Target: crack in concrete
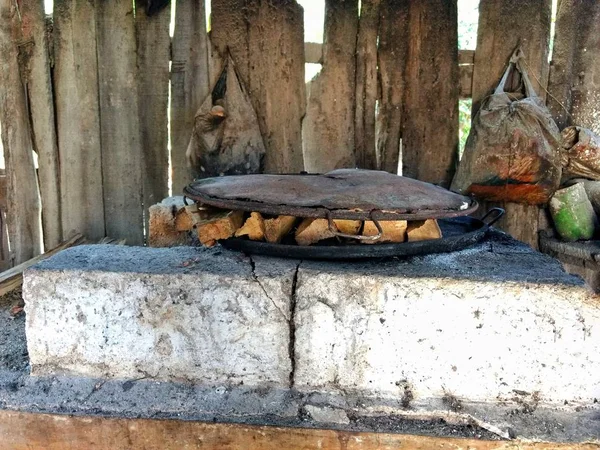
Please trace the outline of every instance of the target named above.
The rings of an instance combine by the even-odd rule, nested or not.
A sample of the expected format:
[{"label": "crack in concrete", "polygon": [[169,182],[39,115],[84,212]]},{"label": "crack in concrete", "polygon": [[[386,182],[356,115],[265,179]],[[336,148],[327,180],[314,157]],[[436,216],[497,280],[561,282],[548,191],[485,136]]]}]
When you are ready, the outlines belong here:
[{"label": "crack in concrete", "polygon": [[274,300],[268,293],[264,286],[258,277],[255,271],[255,263],[251,255],[246,255],[249,259],[251,267],[251,273],[254,281],[258,284],[265,295],[271,302],[273,305],[280,313],[285,319],[287,322],[290,318],[277,304]]},{"label": "crack in concrete", "polygon": [[299,269],[303,261],[299,261],[294,270],[290,295],[290,310],[289,317],[277,304],[271,296],[270,296],[256,273],[256,265],[251,255],[247,254],[251,267],[251,272],[253,280],[259,285],[265,295],[288,322],[289,330],[289,338],[288,351],[291,367],[289,378],[289,388],[292,389],[295,383],[295,322],[296,298],[296,293]]},{"label": "crack in concrete", "polygon": [[289,387],[290,389],[294,388],[295,382],[296,361],[295,358],[295,321],[297,285],[299,270],[302,261],[299,261],[296,267],[292,281],[290,304],[290,310],[291,312],[289,322],[289,356],[291,364],[291,367],[289,379]]}]

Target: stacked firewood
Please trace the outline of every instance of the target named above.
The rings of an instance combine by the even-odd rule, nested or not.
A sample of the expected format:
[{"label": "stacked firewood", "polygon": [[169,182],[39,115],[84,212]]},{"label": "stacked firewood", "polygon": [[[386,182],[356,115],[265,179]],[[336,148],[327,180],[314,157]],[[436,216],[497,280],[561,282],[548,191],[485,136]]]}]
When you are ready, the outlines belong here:
[{"label": "stacked firewood", "polygon": [[[177,217],[185,215],[186,220],[179,218],[180,228],[195,229],[201,244],[208,247],[214,246],[217,241],[234,237],[273,243],[294,242],[298,245],[307,246],[329,239],[335,239],[369,244],[384,243],[397,243],[441,238],[442,234],[436,220],[432,219],[419,221],[391,220],[379,221],[381,236],[375,240],[379,233],[376,223],[370,221],[333,219],[331,224],[325,218],[300,218],[287,215],[269,216],[256,212],[246,213],[242,211],[221,210],[193,204],[179,210]],[[350,236],[366,236],[374,239],[339,238],[338,233]]]}]

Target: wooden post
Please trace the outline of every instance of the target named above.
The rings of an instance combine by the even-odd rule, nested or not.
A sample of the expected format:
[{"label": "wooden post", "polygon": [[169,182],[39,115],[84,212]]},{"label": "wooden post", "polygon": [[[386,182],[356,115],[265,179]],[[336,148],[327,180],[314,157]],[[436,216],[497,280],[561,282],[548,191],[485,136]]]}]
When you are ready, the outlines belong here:
[{"label": "wooden post", "polygon": [[377,150],[381,158],[380,169],[393,173],[398,173],[401,145],[402,108],[404,88],[404,69],[408,56],[408,24],[409,0],[382,0],[380,11],[380,25],[378,55],[379,74],[381,86],[381,96],[377,120]]},{"label": "wooden post", "polygon": [[97,41],[101,139],[102,147],[102,168],[106,235],[116,238],[125,239],[129,245],[143,245],[142,160],[138,99],[138,76],[136,54],[136,39],[134,19],[133,3],[119,0],[104,0],[97,3]]},{"label": "wooden post", "polygon": [[408,36],[410,43],[405,68],[405,89],[402,119],[402,173],[406,176],[448,187],[452,179],[458,154],[458,112],[459,90],[457,16],[457,7],[456,0],[421,0],[410,2]]},{"label": "wooden post", "polygon": [[[481,0],[479,10],[478,42],[475,54],[472,90],[473,94],[473,118],[484,99],[491,94],[501,78],[510,57],[517,44],[521,43],[526,59],[527,67],[536,92],[541,98],[545,98],[548,70],[548,50],[551,16],[551,0],[535,0],[524,2],[512,0]],[[537,233],[539,217],[539,208],[535,206],[505,203],[506,214],[499,223],[499,227],[516,238],[530,244],[534,249],[538,247]]]},{"label": "wooden post", "polygon": [[0,121],[2,132],[2,138],[8,177],[7,190],[8,204],[7,215],[9,238],[14,257],[14,262],[18,264],[41,253],[42,247],[40,205],[37,178],[33,161],[31,132],[29,121],[25,86],[20,73],[18,59],[24,43],[19,41],[21,23],[16,3],[11,0],[0,0],[0,7],[0,79]]},{"label": "wooden post", "polygon": [[69,236],[78,231],[91,240],[97,240],[105,236],[100,137],[100,113],[98,103],[98,78],[96,44],[96,9],[93,4],[86,0],[54,0],[54,53],[55,57],[54,80],[56,115],[60,165],[61,214],[63,235]]},{"label": "wooden post", "polygon": [[185,153],[191,136],[196,112],[209,93],[208,46],[204,0],[179,0],[176,4],[175,27],[172,46],[171,87],[171,151],[172,191],[173,195],[182,195],[184,187],[192,181],[192,176],[187,164]]},{"label": "wooden post", "polygon": [[580,125],[600,134],[600,122],[597,115],[600,110],[600,83],[597,74],[600,69],[600,3],[592,1],[568,0],[560,0],[558,3],[554,44],[548,89],[550,93],[547,102],[560,129],[570,125]]},{"label": "wooden post", "polygon": [[148,17],[142,4],[138,3],[136,9],[137,55],[139,74],[139,116],[143,165],[143,199],[146,227],[147,231],[149,218],[148,207],[160,202],[169,195],[168,189],[169,173],[168,136],[168,113],[170,42],[169,30],[170,20],[170,9],[166,8],[154,16]]},{"label": "wooden post", "polygon": [[264,162],[264,171],[270,173],[294,173],[303,170],[302,141],[302,120],[306,108],[304,68],[303,10],[295,0],[274,0],[267,2],[256,0],[213,0],[211,18],[211,41],[223,59],[229,51],[248,92],[257,115],[266,150]]},{"label": "wooden post", "polygon": [[303,136],[305,167],[310,172],[324,172],[332,169],[356,166],[355,146],[356,40],[358,25],[358,2],[354,0],[325,0],[325,23],[323,53],[323,69],[309,84],[306,116],[304,120]]},{"label": "wooden post", "polygon": [[22,0],[19,4],[22,21],[20,25],[20,40],[29,44],[23,48],[24,52],[21,61],[24,67],[22,71],[26,78],[29,111],[34,149],[38,156],[38,172],[42,209],[42,217],[44,244],[45,248],[55,248],[62,240],[58,150],[55,124],[54,103],[50,71],[50,61],[43,0]]},{"label": "wooden post", "polygon": [[367,169],[377,169],[377,162],[375,128],[376,103],[378,95],[377,45],[379,27],[379,12],[380,0],[362,0],[358,29],[356,56],[356,99],[355,122],[355,147],[357,167]]}]

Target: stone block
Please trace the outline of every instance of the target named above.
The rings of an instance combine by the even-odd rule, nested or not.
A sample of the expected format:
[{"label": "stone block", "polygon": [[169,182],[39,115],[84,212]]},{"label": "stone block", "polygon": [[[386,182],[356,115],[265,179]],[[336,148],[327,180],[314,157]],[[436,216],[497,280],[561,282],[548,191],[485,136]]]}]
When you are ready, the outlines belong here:
[{"label": "stone block", "polygon": [[600,396],[600,300],[588,291],[581,280],[565,273],[557,261],[530,249],[500,240],[455,253],[373,263],[331,264],[305,261],[300,267],[297,280],[295,317],[295,386],[302,391],[358,393],[379,398],[396,399],[399,407],[410,407],[436,399],[446,399],[495,402],[512,401],[531,407],[539,403],[592,405]]},{"label": "stone block", "polygon": [[296,265],[291,263],[274,266],[265,258],[252,262],[242,254],[184,247],[165,249],[98,245],[76,247],[62,252],[25,272],[24,295],[27,317],[26,334],[33,375],[65,374],[130,379],[145,378],[176,381],[190,381],[205,385],[255,385],[288,386],[291,368],[289,351],[291,292]]}]

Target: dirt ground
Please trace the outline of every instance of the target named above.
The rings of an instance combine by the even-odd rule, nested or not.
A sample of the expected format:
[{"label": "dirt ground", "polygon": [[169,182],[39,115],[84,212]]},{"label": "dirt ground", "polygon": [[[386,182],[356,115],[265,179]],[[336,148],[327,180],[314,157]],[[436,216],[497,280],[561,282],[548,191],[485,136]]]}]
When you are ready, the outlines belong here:
[{"label": "dirt ground", "polygon": [[11,314],[12,307],[18,307],[22,301],[22,294],[21,289],[17,289],[0,297],[0,370],[21,371],[25,370],[29,363],[26,343],[25,330],[25,313],[22,311],[15,315]]}]

